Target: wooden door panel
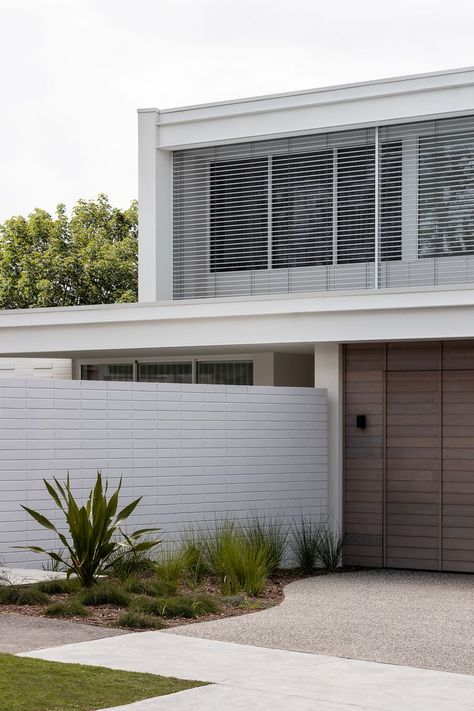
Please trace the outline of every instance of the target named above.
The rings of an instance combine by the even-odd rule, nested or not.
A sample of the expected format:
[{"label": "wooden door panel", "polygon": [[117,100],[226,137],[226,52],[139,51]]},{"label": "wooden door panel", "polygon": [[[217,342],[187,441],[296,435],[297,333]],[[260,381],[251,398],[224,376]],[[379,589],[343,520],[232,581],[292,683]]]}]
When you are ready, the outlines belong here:
[{"label": "wooden door panel", "polygon": [[[385,565],[389,567],[436,569],[440,563],[439,547],[440,543],[439,513],[441,478],[441,408],[440,398],[441,384],[439,370],[418,371],[411,369],[409,360],[410,348],[396,350],[391,362],[403,363],[406,370],[386,373],[386,468],[385,503],[386,515],[385,538]],[[436,358],[436,345],[428,348],[413,349],[417,362],[429,362],[431,367],[440,362]],[[410,426],[403,423],[403,414],[393,411],[402,405],[410,418]],[[397,516],[403,516],[403,529],[397,520]],[[400,433],[400,427],[408,428]]]},{"label": "wooden door panel", "polygon": [[[474,370],[444,370],[443,375],[443,510],[442,525],[443,539],[442,550],[443,570],[474,570],[474,414]],[[472,357],[474,350],[472,346],[464,352],[459,346],[450,350],[446,363],[450,364],[464,362]],[[465,412],[460,412],[461,407]]]}]

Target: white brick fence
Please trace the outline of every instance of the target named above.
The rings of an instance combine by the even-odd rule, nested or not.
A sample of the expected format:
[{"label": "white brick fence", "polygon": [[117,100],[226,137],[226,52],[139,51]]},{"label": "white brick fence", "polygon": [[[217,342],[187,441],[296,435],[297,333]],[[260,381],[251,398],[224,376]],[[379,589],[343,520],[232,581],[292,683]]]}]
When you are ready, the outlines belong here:
[{"label": "white brick fence", "polygon": [[70,381],[64,380],[13,379],[0,381],[0,557],[9,565],[38,566],[41,561],[35,554],[12,549],[13,545],[31,544],[57,548],[53,538],[24,513],[19,504],[36,508],[58,520],[54,507],[45,490],[42,478],[64,477],[69,469],[73,486],[79,496],[87,493],[94,481],[97,468],[114,480],[123,475],[122,504],[137,496],[144,496],[131,525],[140,527],[159,526],[168,537],[176,537],[178,531],[226,516],[245,517],[252,511],[276,514],[290,520],[304,512],[318,516],[327,514],[327,411],[325,391],[307,388],[257,387]]}]

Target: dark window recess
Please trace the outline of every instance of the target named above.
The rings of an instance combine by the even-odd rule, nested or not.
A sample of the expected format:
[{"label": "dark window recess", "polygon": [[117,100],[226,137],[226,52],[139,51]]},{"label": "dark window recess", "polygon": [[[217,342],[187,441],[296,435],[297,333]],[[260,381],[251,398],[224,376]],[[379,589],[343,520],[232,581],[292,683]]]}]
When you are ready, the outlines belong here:
[{"label": "dark window recess", "polygon": [[299,267],[332,264],[332,247],[333,157],[332,150],[312,153],[278,156],[272,158],[272,268],[285,267]]},{"label": "dark window recess", "polygon": [[418,254],[420,258],[439,257],[474,253],[474,133],[455,135],[442,135],[419,138],[418,227]]},{"label": "dark window recess", "polygon": [[197,383],[206,384],[250,385],[253,385],[253,363],[244,361],[227,362],[207,361],[199,361],[197,364]]},{"label": "dark window recess", "polygon": [[161,362],[159,363],[139,363],[137,367],[137,377],[138,381],[143,382],[172,383],[192,383],[192,362]]},{"label": "dark window recess", "polygon": [[84,380],[111,381],[133,381],[133,364],[86,364],[81,366],[81,379]]},{"label": "dark window recess", "polygon": [[210,272],[220,272],[267,268],[268,226],[268,158],[236,161],[212,162],[210,167]]}]

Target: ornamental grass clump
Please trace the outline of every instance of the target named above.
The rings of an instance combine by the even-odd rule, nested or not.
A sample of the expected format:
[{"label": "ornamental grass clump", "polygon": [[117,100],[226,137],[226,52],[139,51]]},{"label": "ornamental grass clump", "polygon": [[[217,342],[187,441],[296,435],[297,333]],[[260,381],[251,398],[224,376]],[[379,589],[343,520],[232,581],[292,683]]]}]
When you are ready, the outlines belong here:
[{"label": "ornamental grass clump", "polygon": [[322,568],[330,572],[335,572],[339,566],[341,562],[345,538],[341,533],[333,531],[326,526],[321,529],[318,541],[317,556],[321,564]]},{"label": "ornamental grass clump", "polygon": [[316,523],[307,517],[301,516],[299,523],[294,526],[291,548],[296,565],[303,573],[311,573],[315,567],[318,558],[321,528],[319,524]]},{"label": "ornamental grass clump", "polygon": [[225,521],[218,524],[214,529],[210,530],[205,543],[207,557],[211,569],[220,581],[220,590],[222,595],[234,595],[242,590],[251,595],[259,595],[263,590],[275,564],[275,558],[266,540],[259,536],[249,536],[244,529],[239,529],[233,521]]},{"label": "ornamental grass clump", "polygon": [[289,532],[289,528],[278,516],[274,516],[267,514],[255,514],[244,521],[243,528],[243,532],[248,542],[256,548],[260,548],[267,547],[269,555],[270,574],[274,574],[277,570],[281,568],[287,547]]},{"label": "ornamental grass clump", "polygon": [[163,585],[167,586],[170,594],[175,594],[181,582],[185,579],[187,572],[187,561],[186,557],[181,550],[175,550],[170,548],[160,552],[156,559],[155,566],[156,577],[158,586]]},{"label": "ornamental grass clump", "polygon": [[[122,478],[112,496],[108,497],[108,481],[103,485],[101,474],[98,470],[95,486],[90,492],[85,505],[80,506],[72,493],[69,476],[62,484],[54,477],[52,485],[44,478],[44,483],[51,498],[61,513],[69,533],[69,539],[44,515],[25,506],[22,507],[37,523],[56,534],[65,551],[56,553],[37,546],[19,546],[25,549],[48,556],[67,571],[67,576],[75,575],[83,587],[89,588],[96,583],[99,576],[117,564],[117,560],[131,550],[138,554],[149,550],[162,541],[156,540],[142,540],[145,535],[156,532],[156,528],[142,529],[126,535],[119,526],[133,513],[140,501],[141,497],[129,503],[118,511],[119,496],[122,483]],[[116,541],[117,534],[121,536],[122,540]]]}]

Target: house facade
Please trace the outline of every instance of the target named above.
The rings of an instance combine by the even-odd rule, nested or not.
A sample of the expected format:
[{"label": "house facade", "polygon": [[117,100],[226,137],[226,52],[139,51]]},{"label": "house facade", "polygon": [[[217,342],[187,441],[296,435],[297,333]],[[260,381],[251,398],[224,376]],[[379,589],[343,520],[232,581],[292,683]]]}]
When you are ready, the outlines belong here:
[{"label": "house facade", "polygon": [[3,312],[0,316],[1,356],[72,358],[74,378],[208,384],[298,386],[324,388],[328,391],[329,510],[333,521],[347,532],[346,564],[474,572],[474,69],[464,69],[168,110],[139,109],[139,304]]}]

